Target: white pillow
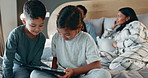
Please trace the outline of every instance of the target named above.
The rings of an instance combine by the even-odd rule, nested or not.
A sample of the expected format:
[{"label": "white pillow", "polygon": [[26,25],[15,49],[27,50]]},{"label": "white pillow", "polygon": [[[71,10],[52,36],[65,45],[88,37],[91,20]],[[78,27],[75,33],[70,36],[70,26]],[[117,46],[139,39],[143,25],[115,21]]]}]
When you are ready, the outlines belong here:
[{"label": "white pillow", "polygon": [[46,40],[43,52],[41,59],[41,60],[46,61],[51,61],[52,59],[51,44],[51,39],[46,39]]},{"label": "white pillow", "polygon": [[109,18],[105,17],[104,20],[104,30],[110,28],[111,28],[111,25],[112,27],[116,18],[115,17]]},{"label": "white pillow", "polygon": [[101,39],[97,37],[97,43],[100,51],[111,52],[115,51],[115,49],[112,45],[112,43],[115,41],[112,39]]},{"label": "white pillow", "polygon": [[102,34],[102,26],[103,28],[102,24],[103,26],[104,17],[97,19],[86,19],[83,21],[87,24],[92,24],[94,26],[96,33],[97,36],[101,36]]},{"label": "white pillow", "polygon": [[137,15],[138,18],[140,22],[142,22],[145,26],[146,24],[147,29],[148,27],[148,12],[147,14]]}]

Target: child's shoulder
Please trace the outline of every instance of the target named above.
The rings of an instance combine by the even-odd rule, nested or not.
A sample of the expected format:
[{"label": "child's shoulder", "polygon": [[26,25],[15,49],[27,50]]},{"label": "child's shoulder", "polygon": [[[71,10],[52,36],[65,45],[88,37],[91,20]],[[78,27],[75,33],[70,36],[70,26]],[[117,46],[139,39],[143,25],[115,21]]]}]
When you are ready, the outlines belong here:
[{"label": "child's shoulder", "polygon": [[75,36],[75,40],[87,41],[91,40],[91,38],[90,34],[86,33],[88,32],[81,31]]},{"label": "child's shoulder", "polygon": [[85,38],[89,38],[90,36],[90,34],[86,32],[80,31],[80,33],[79,34]]},{"label": "child's shoulder", "polygon": [[23,31],[24,27],[24,25],[19,25],[21,26],[18,26],[11,31],[10,33],[18,33]]},{"label": "child's shoulder", "polygon": [[22,34],[23,30],[23,27],[25,26],[18,26],[12,30],[9,34],[8,38],[10,39],[15,37],[16,38],[20,37],[18,36]]},{"label": "child's shoulder", "polygon": [[58,39],[62,37],[58,34],[58,33],[57,31],[52,37],[52,39]]},{"label": "child's shoulder", "polygon": [[81,31],[83,32],[79,33],[81,34],[81,37],[83,40],[90,41],[90,42],[94,40],[90,34],[86,32]]}]

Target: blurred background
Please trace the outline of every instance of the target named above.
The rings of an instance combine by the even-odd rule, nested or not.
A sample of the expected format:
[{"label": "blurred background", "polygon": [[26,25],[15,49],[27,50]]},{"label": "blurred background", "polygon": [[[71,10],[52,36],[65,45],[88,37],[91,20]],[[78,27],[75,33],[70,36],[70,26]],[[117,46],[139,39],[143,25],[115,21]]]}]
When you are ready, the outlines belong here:
[{"label": "blurred background", "polygon": [[[11,30],[20,25],[22,25],[22,23],[20,19],[20,15],[22,14],[23,10],[23,4],[27,1],[29,0],[0,0],[0,55],[3,55],[4,46],[8,36]],[[39,0],[45,5],[47,9],[47,15],[45,21],[45,26],[43,30],[44,35],[45,33],[46,38],[48,38],[47,31],[47,23],[50,16],[50,15],[55,8],[62,4],[66,2],[75,1],[85,1],[83,0]]]}]

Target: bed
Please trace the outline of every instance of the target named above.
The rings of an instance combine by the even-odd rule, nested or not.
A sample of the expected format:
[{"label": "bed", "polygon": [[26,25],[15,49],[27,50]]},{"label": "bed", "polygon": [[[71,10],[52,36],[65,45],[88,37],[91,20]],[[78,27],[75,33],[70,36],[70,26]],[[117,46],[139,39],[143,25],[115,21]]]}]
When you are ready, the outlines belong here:
[{"label": "bed", "polygon": [[[42,59],[50,61],[52,60],[51,52],[51,39],[53,35],[56,31],[56,19],[59,12],[64,6],[71,5],[78,5],[80,4],[86,7],[88,11],[86,18],[84,21],[85,23],[89,23],[93,25],[96,30],[96,33],[98,37],[100,37],[105,29],[111,27],[114,21],[119,8],[126,7],[130,7],[134,9],[140,21],[148,27],[148,0],[97,0],[95,1],[79,1],[69,2],[62,4],[59,6],[52,12],[48,21],[47,32],[48,30],[48,35],[49,39],[47,39],[45,46],[44,52],[42,58]],[[148,68],[144,68],[146,69],[142,69],[139,71],[115,71],[107,69],[111,74],[112,76],[112,78],[148,78]],[[49,57],[50,55],[50,59]]]}]

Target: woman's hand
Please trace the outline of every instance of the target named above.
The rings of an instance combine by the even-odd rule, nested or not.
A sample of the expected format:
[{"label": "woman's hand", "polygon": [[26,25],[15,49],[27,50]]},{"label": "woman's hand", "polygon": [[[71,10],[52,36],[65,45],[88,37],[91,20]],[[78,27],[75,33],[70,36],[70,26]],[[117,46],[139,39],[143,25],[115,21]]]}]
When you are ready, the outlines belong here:
[{"label": "woman's hand", "polygon": [[117,45],[117,42],[115,42],[117,41],[113,42],[112,46],[113,44],[113,48],[114,46],[116,49]]},{"label": "woman's hand", "polygon": [[114,24],[111,28],[112,30],[117,26],[119,25],[117,23],[115,19]]},{"label": "woman's hand", "polygon": [[57,77],[62,78],[70,78],[74,72],[73,69],[69,68],[65,69],[64,72],[67,73],[63,76],[57,75]]}]

